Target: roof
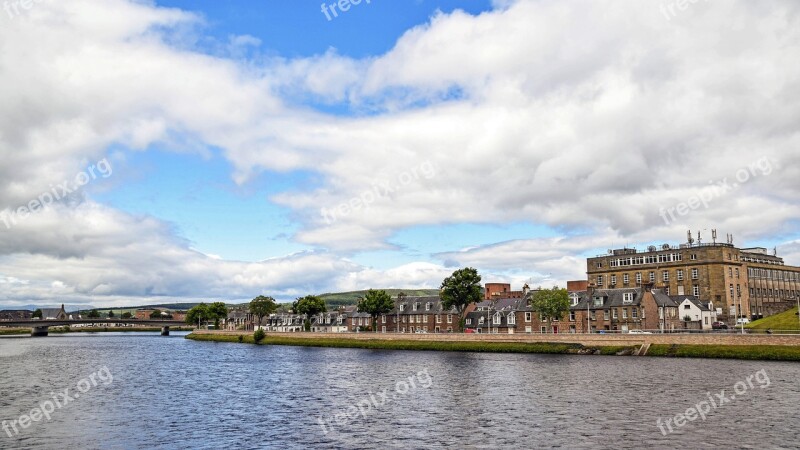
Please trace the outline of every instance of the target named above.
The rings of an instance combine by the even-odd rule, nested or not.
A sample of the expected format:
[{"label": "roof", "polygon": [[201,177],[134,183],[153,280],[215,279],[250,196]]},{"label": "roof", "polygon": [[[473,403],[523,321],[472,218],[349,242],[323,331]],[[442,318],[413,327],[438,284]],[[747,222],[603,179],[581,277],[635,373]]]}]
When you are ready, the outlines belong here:
[{"label": "roof", "polygon": [[679,305],[683,303],[684,301],[688,301],[698,308],[702,311],[711,311],[710,303],[702,302],[695,296],[669,296],[675,303]]}]

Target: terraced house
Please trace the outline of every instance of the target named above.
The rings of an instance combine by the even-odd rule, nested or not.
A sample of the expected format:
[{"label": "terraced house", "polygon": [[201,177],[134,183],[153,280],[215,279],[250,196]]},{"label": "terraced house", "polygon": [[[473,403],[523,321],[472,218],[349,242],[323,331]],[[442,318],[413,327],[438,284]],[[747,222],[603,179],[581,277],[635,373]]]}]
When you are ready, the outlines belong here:
[{"label": "terraced house", "polygon": [[441,299],[437,296],[408,297],[402,296],[395,301],[395,308],[389,313],[378,318],[378,331],[383,332],[416,333],[449,333],[457,331],[459,319],[457,311],[453,308],[448,310],[443,307]]},{"label": "terraced house", "polygon": [[583,333],[604,331],[626,333],[634,330],[643,331],[662,331],[667,332],[679,330],[683,327],[679,313],[678,303],[667,295],[663,290],[646,287],[636,288],[608,289],[590,289],[584,292],[578,293],[578,299],[570,309],[569,318],[569,332]]}]

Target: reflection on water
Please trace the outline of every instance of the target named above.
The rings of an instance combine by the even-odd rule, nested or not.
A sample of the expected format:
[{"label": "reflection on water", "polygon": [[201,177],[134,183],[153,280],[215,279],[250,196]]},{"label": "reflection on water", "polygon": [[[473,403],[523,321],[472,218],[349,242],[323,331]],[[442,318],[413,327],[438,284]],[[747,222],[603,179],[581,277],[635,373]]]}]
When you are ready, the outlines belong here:
[{"label": "reflection on water", "polygon": [[[11,437],[0,429],[0,448],[308,448],[494,448],[498,447],[523,448],[559,447],[566,448],[718,447],[793,448],[800,442],[797,377],[800,365],[788,363],[619,357],[416,352],[278,347],[195,342],[182,339],[183,332],[167,337],[149,334],[54,335],[47,338],[0,338],[0,420],[16,420],[60,392],[78,393],[79,381],[107,366],[114,382],[96,386],[51,414],[50,420],[38,420]],[[736,383],[763,369],[770,379],[770,386],[754,389],[711,412],[705,419],[693,421],[664,436],[655,421],[670,418],[725,388],[731,393]]]}]

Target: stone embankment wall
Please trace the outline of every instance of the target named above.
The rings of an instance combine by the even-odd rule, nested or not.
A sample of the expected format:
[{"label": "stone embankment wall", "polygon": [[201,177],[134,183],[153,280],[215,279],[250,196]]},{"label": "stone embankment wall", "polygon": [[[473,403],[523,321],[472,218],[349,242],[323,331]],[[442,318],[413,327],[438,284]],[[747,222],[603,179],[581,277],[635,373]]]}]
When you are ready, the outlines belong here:
[{"label": "stone embankment wall", "polygon": [[[647,344],[719,345],[769,345],[800,346],[800,335],[746,335],[728,333],[690,334],[615,335],[593,334],[464,334],[460,333],[444,334],[406,334],[384,333],[267,333],[268,336],[285,336],[295,338],[325,338],[395,340],[436,341],[532,342],[577,343],[587,346],[629,346]],[[200,330],[194,332],[200,334],[225,334],[234,335],[251,334],[251,331],[216,331]]]}]

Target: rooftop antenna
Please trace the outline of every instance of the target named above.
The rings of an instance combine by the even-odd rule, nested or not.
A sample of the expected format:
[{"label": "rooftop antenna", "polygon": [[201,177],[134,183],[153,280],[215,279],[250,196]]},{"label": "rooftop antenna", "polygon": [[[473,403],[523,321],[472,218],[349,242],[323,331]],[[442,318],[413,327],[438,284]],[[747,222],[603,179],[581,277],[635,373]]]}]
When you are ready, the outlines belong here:
[{"label": "rooftop antenna", "polygon": [[697,235],[697,241],[698,245],[700,245],[702,241],[701,237],[701,233],[700,230],[698,230]]},{"label": "rooftop antenna", "polygon": [[691,232],[691,230],[687,230],[687,239],[688,243],[690,246],[695,242]]},{"label": "rooftop antenna", "polygon": [[712,241],[715,245],[716,243],[717,235],[717,231],[716,229],[712,229]]}]

